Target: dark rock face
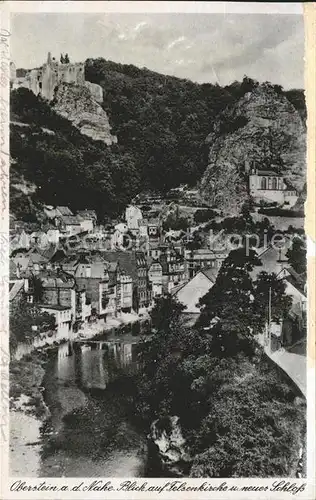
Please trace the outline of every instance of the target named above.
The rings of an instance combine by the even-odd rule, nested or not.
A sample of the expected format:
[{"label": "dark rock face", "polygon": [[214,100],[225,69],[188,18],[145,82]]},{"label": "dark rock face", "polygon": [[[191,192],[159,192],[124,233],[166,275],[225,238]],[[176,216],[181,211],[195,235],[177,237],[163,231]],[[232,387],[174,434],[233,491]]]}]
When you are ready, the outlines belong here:
[{"label": "dark rock face", "polygon": [[247,93],[235,104],[224,111],[214,125],[213,132],[205,139],[210,146],[209,157],[209,163],[201,182],[201,194],[207,203],[216,205],[228,214],[235,214],[239,212],[243,203],[248,197],[248,178],[247,166],[254,164],[259,169],[276,168],[284,177],[298,192],[302,193],[305,181],[306,167],[306,129],[299,113],[284,95],[278,94],[269,84],[262,84]]},{"label": "dark rock face", "polygon": [[148,451],[149,469],[153,469],[159,475],[163,474],[168,477],[182,477],[187,476],[190,468],[191,460],[186,445],[186,441],[183,436],[178,416],[172,416],[165,419],[159,419],[153,422],[150,429],[150,433],[148,437]]}]

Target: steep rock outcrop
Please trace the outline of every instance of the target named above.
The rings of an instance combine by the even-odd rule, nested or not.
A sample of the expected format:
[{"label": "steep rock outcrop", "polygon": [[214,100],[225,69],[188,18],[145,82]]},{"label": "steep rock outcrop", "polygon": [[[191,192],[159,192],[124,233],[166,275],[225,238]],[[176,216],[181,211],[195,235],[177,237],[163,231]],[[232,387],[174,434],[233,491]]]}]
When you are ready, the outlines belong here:
[{"label": "steep rock outcrop", "polygon": [[215,205],[228,214],[239,212],[243,202],[248,198],[248,184],[247,167],[254,163],[257,168],[277,168],[287,181],[301,194],[305,182],[306,164],[306,130],[299,113],[283,94],[279,94],[271,85],[263,84],[255,87],[252,91],[247,93],[235,104],[224,111],[217,120],[212,131],[205,141],[210,145],[209,158],[209,163],[201,181],[200,191],[205,201],[211,205]]},{"label": "steep rock outcrop", "polygon": [[72,122],[75,127],[79,129],[81,133],[95,140],[103,141],[107,146],[117,142],[117,138],[111,134],[111,129],[108,117],[106,113],[98,102],[100,100],[94,84],[88,85],[80,85],[63,83],[58,85],[55,94],[53,102],[55,111]]},{"label": "steep rock outcrop", "polygon": [[191,458],[188,453],[185,439],[183,436],[178,416],[171,416],[167,418],[155,420],[151,425],[149,437],[148,435],[149,443],[148,449],[149,451],[149,459],[152,459],[154,454],[157,461],[156,466],[160,467],[162,473],[176,477],[182,477],[188,472],[191,462]]}]

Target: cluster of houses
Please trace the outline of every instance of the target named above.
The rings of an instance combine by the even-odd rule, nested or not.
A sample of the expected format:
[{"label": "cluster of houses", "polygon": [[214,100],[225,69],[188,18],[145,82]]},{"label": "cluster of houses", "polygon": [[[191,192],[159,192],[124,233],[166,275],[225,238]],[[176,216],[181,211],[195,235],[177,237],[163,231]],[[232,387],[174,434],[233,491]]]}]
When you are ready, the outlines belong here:
[{"label": "cluster of houses", "polygon": [[[149,310],[155,298],[170,293],[186,306],[185,313],[189,321],[195,321],[199,312],[198,300],[214,285],[219,270],[229,251],[209,248],[195,249],[188,248],[188,235],[180,231],[163,231],[160,218],[144,218],[141,209],[137,206],[131,205],[126,208],[125,219],[109,226],[98,226],[97,215],[93,210],[83,210],[75,214],[67,207],[45,207],[41,227],[34,231],[29,227],[20,227],[16,221],[11,221],[10,270],[10,303],[12,307],[23,296],[31,303],[35,301],[40,310],[55,315],[58,335],[64,338],[77,331],[85,324],[99,320],[107,322],[111,318],[118,318],[124,313],[140,315]],[[274,272],[287,283],[287,293],[293,297],[293,315],[303,321],[306,310],[306,291],[301,277],[291,269],[285,256],[280,258],[279,252],[272,248],[266,248],[259,255],[263,264],[256,271]],[[41,296],[34,289],[34,276],[41,285]]]},{"label": "cluster of houses", "polygon": [[[136,206],[128,206],[125,213],[125,220],[109,226],[98,226],[96,213],[92,210],[79,211],[75,215],[67,206],[44,206],[41,226],[35,228],[11,219],[10,224],[10,301],[11,307],[22,298],[26,296],[28,302],[35,303],[42,311],[55,315],[58,335],[66,338],[72,332],[78,331],[85,323],[119,317],[123,313],[142,313],[150,308],[155,297],[168,293],[187,282],[198,267],[220,266],[221,261],[212,250],[205,249],[198,261],[193,251],[186,253],[183,244],[183,233],[170,231],[164,234],[159,218],[145,219],[140,209]],[[41,293],[38,297],[33,286],[34,276],[41,285]]]}]

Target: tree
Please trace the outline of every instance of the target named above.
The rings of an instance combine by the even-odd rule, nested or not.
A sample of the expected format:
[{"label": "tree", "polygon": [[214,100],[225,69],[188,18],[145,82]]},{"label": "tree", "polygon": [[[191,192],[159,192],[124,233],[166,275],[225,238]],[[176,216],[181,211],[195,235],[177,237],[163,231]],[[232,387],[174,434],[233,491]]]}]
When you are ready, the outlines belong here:
[{"label": "tree", "polygon": [[170,295],[168,295],[155,300],[155,305],[152,311],[152,319],[153,335],[150,342],[142,342],[139,347],[140,349],[140,360],[142,369],[137,380],[138,392],[138,399],[137,406],[138,410],[145,419],[160,416],[165,416],[171,411],[173,399],[173,394],[178,391],[179,374],[178,369],[180,362],[178,355],[184,342],[183,331],[181,324],[181,314],[185,307],[182,305]]},{"label": "tree", "polygon": [[70,62],[69,58],[68,53],[66,53],[64,59],[64,63],[66,64],[70,63]]},{"label": "tree", "polygon": [[65,62],[65,60],[63,54],[61,54],[60,57],[60,63],[64,64]]},{"label": "tree", "polygon": [[177,213],[173,214],[169,214],[165,220],[163,222],[162,226],[165,231],[172,230],[182,230],[186,231],[189,225],[188,219],[184,217],[179,217]]},{"label": "tree", "polygon": [[254,331],[257,326],[254,310],[254,292],[252,280],[249,274],[255,265],[260,263],[255,250],[248,251],[243,247],[236,250],[231,251],[223,263],[214,285],[206,295],[200,299],[201,313],[198,323],[199,327],[208,331],[212,338],[212,347],[217,356],[232,356],[240,352],[244,352],[252,356],[255,352]]},{"label": "tree", "polygon": [[38,303],[42,301],[44,292],[42,280],[37,276],[33,274],[29,280],[29,284],[30,290],[32,293],[34,300],[35,303]]},{"label": "tree", "polygon": [[271,314],[272,320],[278,322],[283,319],[286,318],[290,310],[292,302],[292,298],[285,293],[286,288],[284,282],[278,279],[275,273],[270,274],[263,271],[259,275],[257,279],[254,283],[254,298],[255,296],[254,305],[255,313],[258,319],[258,325],[263,328],[268,318],[268,312],[269,296],[271,292]]},{"label": "tree", "polygon": [[259,369],[250,363],[244,361],[238,365],[232,362],[226,369],[230,378],[223,377],[223,383],[213,392],[208,409],[208,413],[202,421],[197,433],[192,452],[194,459],[190,475],[194,477],[262,477],[285,476],[289,475],[297,463],[297,453],[296,448],[299,442],[299,429],[302,429],[304,418],[304,410],[293,404],[294,392],[281,378],[278,372],[262,362]]},{"label": "tree", "polygon": [[307,263],[306,256],[306,248],[304,243],[301,238],[295,237],[292,242],[292,246],[288,250],[286,254],[290,264],[293,268],[298,274],[306,273],[306,267]]},{"label": "tree", "polygon": [[[213,289],[202,300],[207,326],[211,317],[216,320],[210,328],[185,328],[181,321],[183,307],[170,295],[157,300],[153,312],[153,333],[152,340],[141,345],[141,369],[137,376],[135,403],[136,410],[149,426],[153,419],[178,415],[186,444],[193,459],[190,477],[261,477],[290,475],[297,462],[297,451],[304,422],[304,408],[293,404],[295,393],[279,371],[265,361],[261,355],[254,356],[254,329],[248,326],[258,324],[255,302],[263,302],[268,287],[273,286],[275,293],[275,316],[282,314],[288,305],[284,299],[284,290],[275,277],[265,273],[253,284],[249,274],[258,261],[254,250],[248,256],[244,248],[230,253],[223,265]],[[212,292],[216,286],[217,294]]]},{"label": "tree", "polygon": [[189,250],[195,250],[203,248],[205,241],[205,237],[202,232],[196,231],[193,234],[193,239],[192,239],[187,243],[186,248]]},{"label": "tree", "polygon": [[196,211],[194,215],[194,221],[197,223],[203,223],[208,221],[212,219],[217,216],[217,212],[211,209],[201,210],[200,209]]},{"label": "tree", "polygon": [[28,303],[24,297],[21,301],[13,306],[10,312],[10,338],[12,337],[9,345],[16,346],[18,342],[24,342],[30,340],[40,333],[55,329],[56,325],[55,316],[46,312],[42,312],[36,305]]}]

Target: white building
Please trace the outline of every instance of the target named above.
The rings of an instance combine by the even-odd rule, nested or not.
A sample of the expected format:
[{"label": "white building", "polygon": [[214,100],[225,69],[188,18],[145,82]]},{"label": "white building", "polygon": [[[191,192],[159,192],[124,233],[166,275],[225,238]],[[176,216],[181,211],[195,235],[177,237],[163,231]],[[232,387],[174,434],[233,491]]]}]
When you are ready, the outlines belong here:
[{"label": "white building", "polygon": [[273,171],[253,169],[249,176],[249,186],[250,194],[256,202],[264,201],[270,203],[276,202],[278,205],[290,208],[294,206],[298,198],[297,192],[292,188],[288,187],[286,182],[282,176]]},{"label": "white building", "polygon": [[141,211],[138,207],[133,205],[129,205],[126,209],[125,214],[125,219],[129,230],[139,230],[139,221],[143,219],[143,216]]},{"label": "white building", "polygon": [[56,339],[68,339],[71,337],[72,329],[72,308],[70,307],[58,305],[50,305],[39,305],[42,312],[46,312],[55,316],[57,328]]}]

